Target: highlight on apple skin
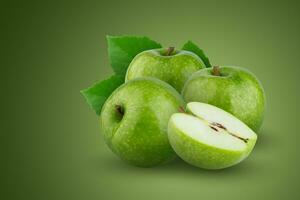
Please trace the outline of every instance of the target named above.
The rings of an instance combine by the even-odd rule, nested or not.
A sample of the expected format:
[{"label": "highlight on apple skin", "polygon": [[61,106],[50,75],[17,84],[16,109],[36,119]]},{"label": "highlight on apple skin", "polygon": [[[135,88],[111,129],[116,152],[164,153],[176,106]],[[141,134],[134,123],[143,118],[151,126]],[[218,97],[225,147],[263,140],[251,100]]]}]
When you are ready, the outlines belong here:
[{"label": "highlight on apple skin", "polygon": [[184,106],[183,99],[176,90],[166,83],[155,78],[138,78],[123,84],[112,93],[103,106],[100,119],[103,135],[106,142],[112,151],[122,159],[134,165],[144,167],[150,167],[165,163],[176,157],[176,155],[169,143],[167,135],[167,128],[168,122],[172,114],[178,112],[179,107]]},{"label": "highlight on apple skin", "polygon": [[230,113],[245,123],[253,130],[258,133],[263,121],[265,108],[265,94],[262,86],[254,74],[243,68],[230,66],[222,66],[202,69],[193,74],[186,82],[182,91],[182,96],[186,102],[202,102],[214,105]]},{"label": "highlight on apple skin", "polygon": [[125,81],[128,81],[136,78],[143,77],[153,77],[157,78],[166,82],[176,89],[179,92],[181,92],[183,86],[187,79],[195,72],[205,67],[205,65],[201,59],[197,55],[192,52],[183,50],[177,50],[173,47],[170,47],[166,49],[156,49],[144,51],[135,56],[135,57],[131,62],[127,70]]},{"label": "highlight on apple skin", "polygon": [[187,104],[187,111],[183,113],[176,113],[171,116],[168,126],[168,137],[171,145],[179,157],[188,163],[194,166],[206,169],[223,169],[237,164],[246,158],[252,150],[257,140],[257,135],[246,125],[241,121],[229,113],[212,105],[196,102],[191,102]]}]

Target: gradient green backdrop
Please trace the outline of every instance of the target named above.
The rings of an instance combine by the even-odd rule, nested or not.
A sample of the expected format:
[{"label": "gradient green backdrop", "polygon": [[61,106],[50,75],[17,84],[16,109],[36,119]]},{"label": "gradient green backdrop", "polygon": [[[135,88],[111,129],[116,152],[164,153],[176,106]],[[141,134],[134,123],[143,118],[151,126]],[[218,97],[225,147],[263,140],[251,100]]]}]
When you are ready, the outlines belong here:
[{"label": "gradient green backdrop", "polygon": [[[109,1],[1,1],[0,9],[1,35],[1,144],[0,199],[41,200],[80,199],[84,200],[137,199],[257,199],[300,199],[299,146],[299,98],[300,8],[299,1],[165,1]],[[244,66],[256,74],[264,86],[268,101],[264,124],[255,150],[247,160],[235,167],[218,171],[206,171],[189,166],[179,159],[167,165],[148,169],[133,167],[119,160],[105,145],[102,138],[97,117],[84,100],[79,91],[96,81],[112,74],[109,64],[105,38],[107,34],[116,35],[127,34],[146,35],[160,42],[165,46],[174,45],[179,48],[186,40],[191,39],[202,47],[215,65],[233,65]]]}]

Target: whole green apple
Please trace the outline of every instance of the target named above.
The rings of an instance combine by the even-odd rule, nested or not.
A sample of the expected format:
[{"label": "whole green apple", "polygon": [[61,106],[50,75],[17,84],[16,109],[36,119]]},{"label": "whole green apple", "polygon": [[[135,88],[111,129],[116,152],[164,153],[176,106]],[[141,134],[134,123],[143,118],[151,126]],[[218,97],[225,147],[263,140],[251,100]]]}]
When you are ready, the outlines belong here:
[{"label": "whole green apple", "polygon": [[177,113],[173,114],[169,122],[168,129],[168,137],[172,147],[181,158],[190,164],[201,168],[210,169],[220,169],[232,166],[244,160],[251,152],[256,142],[257,138],[256,134],[247,126],[241,121],[229,113],[212,105],[198,102],[191,102],[187,104],[187,113]]},{"label": "whole green apple", "polygon": [[148,50],[140,53],[133,59],[128,68],[126,76],[125,81],[128,81],[140,77],[154,77],[164,81],[168,83],[172,86],[179,92],[181,92],[183,86],[189,76],[200,69],[205,68],[205,65],[201,59],[195,54],[191,52],[182,50],[176,50],[172,47],[166,49],[160,49]]},{"label": "whole green apple", "polygon": [[105,103],[102,109],[100,118],[105,141],[112,151],[125,161],[138,166],[149,167],[161,164],[172,160],[176,155],[169,143],[167,136],[167,129],[168,121],[172,114],[178,111],[179,108],[184,105],[182,98],[178,92],[172,87],[163,81],[153,78],[138,78],[122,85],[114,91]]},{"label": "whole green apple", "polygon": [[184,87],[182,93],[183,97],[186,102],[201,102],[211,104],[223,109],[232,114],[245,123],[256,132],[260,129],[263,121],[265,106],[265,95],[262,86],[256,77],[251,73],[243,68],[237,67],[224,66],[222,67],[217,67],[202,69],[195,73],[189,78]]}]

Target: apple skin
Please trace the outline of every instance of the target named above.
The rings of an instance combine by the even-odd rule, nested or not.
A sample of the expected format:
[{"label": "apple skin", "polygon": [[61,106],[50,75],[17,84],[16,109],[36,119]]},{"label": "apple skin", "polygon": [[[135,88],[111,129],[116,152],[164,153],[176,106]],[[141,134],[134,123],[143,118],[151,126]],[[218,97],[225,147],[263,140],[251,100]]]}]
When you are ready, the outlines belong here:
[{"label": "apple skin", "polygon": [[185,84],[181,94],[186,102],[201,102],[210,104],[218,107],[232,114],[242,121],[257,133],[259,130],[263,122],[265,106],[265,94],[262,86],[254,74],[242,68],[229,66],[222,66],[218,68],[222,76],[213,75],[213,68],[208,68],[200,70],[192,75]]},{"label": "apple skin", "polygon": [[247,149],[243,151],[236,151],[230,150],[220,149],[216,147],[205,144],[198,141],[178,130],[175,124],[170,119],[168,126],[168,137],[171,144],[177,155],[183,159],[183,160],[192,165],[200,168],[213,170],[226,168],[234,165],[240,162],[248,156],[252,150],[257,140],[249,140],[248,143]]},{"label": "apple skin", "polygon": [[[105,103],[102,109],[100,119],[105,141],[112,151],[122,159],[134,165],[144,167],[150,167],[165,163],[176,157],[176,153],[172,150],[167,137],[167,127],[168,121],[172,114],[178,111],[179,107],[184,106],[184,101],[178,92],[168,84],[155,78],[138,78],[122,85],[114,91]],[[116,110],[116,106],[122,106],[124,113],[123,117]]]},{"label": "apple skin", "polygon": [[168,83],[172,86],[179,92],[181,92],[183,86],[189,76],[200,69],[205,68],[205,65],[201,59],[195,54],[191,52],[182,50],[175,50],[171,55],[167,56],[166,53],[166,49],[156,49],[152,50],[148,50],[140,53],[133,59],[128,68],[125,80],[125,82],[139,77],[154,77],[164,81]]}]

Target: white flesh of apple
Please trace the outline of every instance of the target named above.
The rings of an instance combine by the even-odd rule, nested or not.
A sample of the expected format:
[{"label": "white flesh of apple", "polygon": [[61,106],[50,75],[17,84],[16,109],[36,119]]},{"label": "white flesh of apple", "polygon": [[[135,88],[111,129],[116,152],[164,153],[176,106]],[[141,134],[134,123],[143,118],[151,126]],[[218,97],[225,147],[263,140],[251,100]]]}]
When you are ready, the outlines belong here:
[{"label": "white flesh of apple", "polygon": [[256,140],[256,134],[248,127],[241,121],[229,113],[223,110],[211,105],[197,102],[192,102],[187,104],[187,110],[193,114],[193,115],[182,113],[173,114],[172,119],[177,128],[187,135],[196,140],[207,145],[217,147],[217,148],[235,151],[244,151],[247,147],[247,142],[252,139]]}]

